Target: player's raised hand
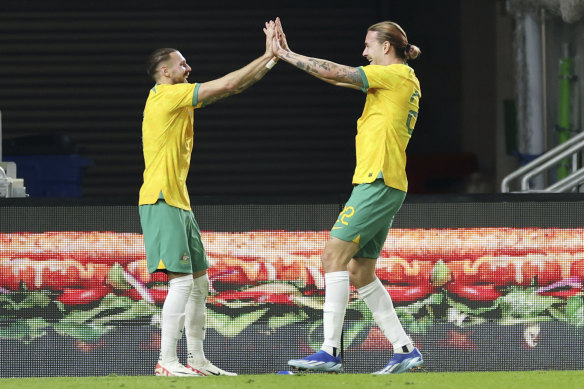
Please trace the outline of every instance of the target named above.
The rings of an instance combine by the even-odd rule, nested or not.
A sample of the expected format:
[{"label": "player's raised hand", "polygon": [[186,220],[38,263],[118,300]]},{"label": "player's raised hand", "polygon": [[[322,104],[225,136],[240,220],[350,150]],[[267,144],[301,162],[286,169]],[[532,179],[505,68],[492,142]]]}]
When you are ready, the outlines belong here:
[{"label": "player's raised hand", "polygon": [[276,26],[274,21],[270,20],[270,21],[265,23],[265,28],[264,26],[263,30],[266,36],[266,55],[272,56],[276,56],[276,50],[273,46],[274,37],[276,36]]},{"label": "player's raised hand", "polygon": [[275,22],[276,26],[276,34],[281,47],[285,50],[287,51],[291,51],[291,50],[287,42],[285,33],[284,33],[280,18],[278,17],[277,17]]}]

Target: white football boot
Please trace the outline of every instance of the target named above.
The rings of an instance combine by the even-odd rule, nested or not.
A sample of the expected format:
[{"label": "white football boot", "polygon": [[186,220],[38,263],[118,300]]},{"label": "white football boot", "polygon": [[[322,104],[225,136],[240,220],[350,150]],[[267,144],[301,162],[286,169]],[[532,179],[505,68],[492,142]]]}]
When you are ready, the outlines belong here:
[{"label": "white football boot", "polygon": [[219,368],[212,364],[209,360],[205,359],[202,363],[197,363],[192,359],[189,358],[186,367],[187,369],[191,369],[192,372],[205,376],[217,376],[221,375],[226,376],[237,376],[237,373],[229,372]]},{"label": "white football boot", "polygon": [[155,369],[155,375],[158,376],[181,377],[202,377],[203,375],[198,373],[192,369],[186,367],[178,362],[168,363],[170,364],[164,364],[159,360]]}]

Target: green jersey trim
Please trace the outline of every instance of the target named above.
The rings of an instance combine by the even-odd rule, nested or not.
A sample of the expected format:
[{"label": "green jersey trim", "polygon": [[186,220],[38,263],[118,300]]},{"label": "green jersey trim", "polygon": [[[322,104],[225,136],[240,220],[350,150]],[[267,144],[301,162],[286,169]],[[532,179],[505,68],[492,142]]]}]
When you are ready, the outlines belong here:
[{"label": "green jersey trim", "polygon": [[358,69],[361,75],[363,83],[363,87],[359,88],[365,93],[367,93],[367,91],[369,88],[369,84],[365,73],[361,66],[359,66]]},{"label": "green jersey trim", "polygon": [[201,84],[197,83],[194,90],[192,101],[192,106],[196,106],[198,103],[198,92],[200,85]]}]

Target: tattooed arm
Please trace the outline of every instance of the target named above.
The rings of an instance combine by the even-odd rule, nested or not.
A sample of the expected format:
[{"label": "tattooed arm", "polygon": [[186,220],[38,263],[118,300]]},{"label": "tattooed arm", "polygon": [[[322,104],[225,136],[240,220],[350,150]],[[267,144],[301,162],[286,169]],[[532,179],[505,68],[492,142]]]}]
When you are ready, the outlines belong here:
[{"label": "tattooed arm", "polygon": [[321,80],[336,86],[345,87],[358,90],[360,90],[362,89],[358,86],[346,83],[344,83],[332,80],[323,77],[317,76],[316,77],[320,79],[322,79]]},{"label": "tattooed arm", "polygon": [[278,52],[278,56],[285,61],[302,70],[324,81],[337,86],[341,86],[356,89],[360,89],[364,86],[360,71],[357,67],[352,67],[338,64],[331,61],[308,57],[281,49]]}]

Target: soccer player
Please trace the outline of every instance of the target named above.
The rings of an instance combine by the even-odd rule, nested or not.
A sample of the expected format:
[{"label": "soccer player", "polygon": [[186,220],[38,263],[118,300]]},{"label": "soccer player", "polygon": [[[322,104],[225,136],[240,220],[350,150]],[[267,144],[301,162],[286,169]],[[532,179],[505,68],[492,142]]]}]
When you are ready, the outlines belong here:
[{"label": "soccer player", "polygon": [[[242,68],[215,80],[202,83],[188,83],[187,79],[192,69],[178,50],[167,48],[154,50],[147,62],[147,73],[157,82],[150,92],[145,106],[142,128],[143,151],[145,163],[144,180],[139,197],[139,213],[143,232],[149,272],[163,271],[169,275],[169,289],[162,310],[160,357],[154,372],[159,376],[237,375],[218,368],[206,359],[203,350],[206,320],[206,299],[209,288],[209,280],[206,270],[209,266],[201,240],[199,228],[192,212],[186,182],[193,145],[193,132],[194,110],[224,98],[241,92],[261,79],[277,60],[272,49],[276,23],[270,21],[265,24],[266,46],[265,53]],[[183,327],[186,331],[188,357],[186,367],[179,362],[177,355],[177,343],[182,335]]]},{"label": "soccer player", "polygon": [[391,225],[406,196],[407,186],[405,151],[416,123],[421,95],[420,84],[413,70],[405,61],[417,58],[421,52],[419,48],[409,43],[405,32],[398,24],[388,21],[378,23],[368,27],[363,54],[371,65],[360,67],[345,66],[329,61],[300,55],[290,51],[280,20],[276,19],[276,37],[274,43],[279,58],[312,75],[333,85],[361,90],[367,95],[362,115],[357,122],[356,149],[356,167],[353,179],[354,190],[332,229],[321,259],[325,275],[325,301],[323,311],[324,341],[320,350],[316,353],[301,359],[288,361],[289,365],[301,369],[327,371],[341,371],[342,363],[339,351],[342,328],[349,297],[350,283],[355,286],[373,314],[376,322],[393,346],[394,354],[385,367],[373,374],[392,374],[401,373],[422,365],[422,356],[402,327],[389,294],[375,274],[375,266]]}]

